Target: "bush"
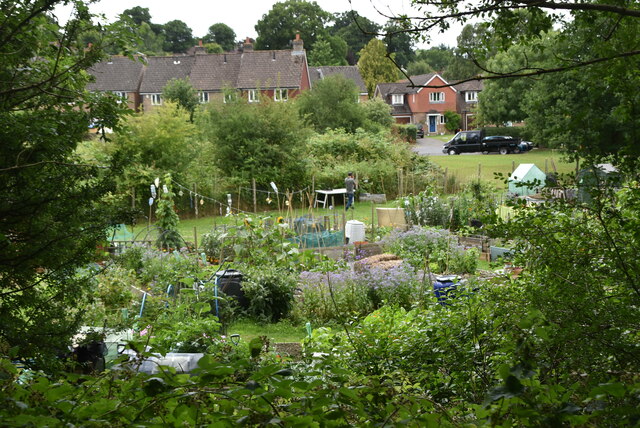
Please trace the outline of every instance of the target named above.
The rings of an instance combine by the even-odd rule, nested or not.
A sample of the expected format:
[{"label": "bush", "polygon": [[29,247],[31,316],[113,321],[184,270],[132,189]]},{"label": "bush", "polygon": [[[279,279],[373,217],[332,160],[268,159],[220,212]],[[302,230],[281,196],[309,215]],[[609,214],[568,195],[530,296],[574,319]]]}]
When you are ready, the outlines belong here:
[{"label": "bush", "polygon": [[411,143],[415,143],[417,138],[417,127],[412,124],[393,124],[393,131],[404,141]]},{"label": "bush", "polygon": [[395,231],[385,237],[381,242],[386,250],[395,254],[403,259],[417,269],[425,268],[425,261],[429,260],[429,267],[435,273],[473,274],[476,270],[478,253],[476,249],[467,250],[463,247],[458,245],[457,238],[447,230],[418,227],[413,227],[406,232]]},{"label": "bush", "polygon": [[288,269],[275,266],[249,267],[248,266],[242,269],[244,274],[242,288],[249,303],[247,314],[251,317],[261,322],[276,322],[288,316],[293,306],[293,301],[294,291],[296,287],[296,276]]},{"label": "bush", "polygon": [[301,321],[313,321],[318,323],[343,321],[352,317],[362,317],[385,304],[389,304],[409,308],[423,296],[422,285],[419,281],[413,269],[409,266],[402,265],[396,268],[387,270],[373,268],[360,272],[355,272],[348,270],[327,273],[313,272],[303,272],[300,279],[300,293],[295,303],[294,316]]}]

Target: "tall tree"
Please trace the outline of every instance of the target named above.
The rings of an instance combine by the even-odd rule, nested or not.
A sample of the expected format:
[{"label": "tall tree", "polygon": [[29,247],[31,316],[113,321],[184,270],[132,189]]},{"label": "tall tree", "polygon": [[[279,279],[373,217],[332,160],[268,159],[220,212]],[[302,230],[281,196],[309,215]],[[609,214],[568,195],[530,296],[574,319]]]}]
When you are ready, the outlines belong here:
[{"label": "tall tree", "polygon": [[236,41],[236,35],[233,29],[227,25],[223,23],[216,23],[209,27],[207,35],[204,36],[203,41],[206,43],[216,43],[221,46],[224,51],[231,51],[235,49]]},{"label": "tall tree", "polygon": [[74,152],[78,143],[87,136],[89,124],[93,122],[100,127],[118,128],[118,121],[126,106],[109,94],[89,94],[84,89],[88,76],[86,69],[103,58],[102,45],[119,40],[121,27],[116,24],[109,26],[97,42],[89,48],[78,44],[78,35],[95,29],[85,3],[76,1],[73,16],[63,27],[59,26],[52,12],[58,1],[34,1],[30,2],[5,2],[0,12],[1,31],[0,54],[0,143],[0,326],[0,346],[5,349],[15,347],[18,358],[34,363],[55,361],[54,354],[65,349],[76,330],[82,314],[80,303],[87,300],[91,287],[90,277],[85,269],[94,256],[96,246],[105,239],[108,226],[122,221],[103,197],[114,190],[113,178],[118,174],[117,159],[100,167],[78,163]]},{"label": "tall tree", "polygon": [[415,57],[412,36],[403,30],[405,29],[393,21],[390,21],[385,25],[384,30],[385,34],[384,41],[387,46],[387,51],[391,53],[395,53],[395,61],[400,67],[405,68]]},{"label": "tall tree", "polygon": [[342,13],[336,14],[334,18],[334,24],[330,29],[331,34],[341,37],[347,43],[348,49],[346,59],[351,66],[357,64],[357,55],[371,39],[376,37],[376,34],[380,32],[381,26],[365,17],[360,16],[356,11],[348,11]]},{"label": "tall tree", "polygon": [[198,94],[191,84],[188,78],[183,79],[172,79],[167,83],[163,89],[162,94],[163,99],[176,103],[175,104],[189,113],[189,120],[193,122],[194,113],[199,104],[199,99]]},{"label": "tall tree", "polygon": [[[359,53],[360,59],[358,62],[358,67],[367,87],[369,96],[372,96],[378,83],[395,82],[400,76],[399,71],[393,62],[387,56],[387,51],[383,42],[378,39],[372,39]],[[393,58],[394,54],[389,54]]]},{"label": "tall tree", "polygon": [[347,49],[346,42],[337,36],[319,36],[309,55],[309,64],[315,66],[340,66],[347,65],[346,57]]},{"label": "tall tree", "polygon": [[140,6],[136,6],[129,9],[124,10],[121,14],[131,18],[134,23],[139,26],[143,23],[151,23],[151,16],[148,8],[144,8]]},{"label": "tall tree", "polygon": [[319,132],[323,132],[327,129],[343,128],[348,132],[353,132],[364,124],[365,116],[364,111],[358,102],[359,91],[355,83],[340,74],[335,74],[315,83],[314,88],[301,94],[296,100],[301,117],[311,125]]},{"label": "tall tree", "polygon": [[194,40],[191,28],[188,27],[187,24],[180,20],[172,20],[163,25],[163,33],[165,38],[163,47],[165,51],[175,53],[183,53],[185,52],[194,45]]},{"label": "tall tree", "polygon": [[285,49],[289,47],[296,34],[298,32],[307,47],[313,46],[318,36],[325,33],[325,24],[330,21],[331,15],[325,11],[314,1],[309,2],[301,0],[288,0],[283,2],[276,3],[269,12],[262,17],[254,27],[258,35],[256,42],[256,49]]}]

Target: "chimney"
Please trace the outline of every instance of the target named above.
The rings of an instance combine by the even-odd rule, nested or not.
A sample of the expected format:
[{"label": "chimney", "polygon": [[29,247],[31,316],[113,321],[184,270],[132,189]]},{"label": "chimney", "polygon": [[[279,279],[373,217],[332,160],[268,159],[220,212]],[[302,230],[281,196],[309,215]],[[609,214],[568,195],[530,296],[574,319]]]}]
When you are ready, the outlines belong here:
[{"label": "chimney", "polygon": [[243,45],[243,52],[249,52],[253,51],[253,45],[250,38],[248,37],[247,36]]},{"label": "chimney", "polygon": [[299,33],[296,33],[296,37],[292,42],[292,47],[293,45],[292,51],[292,55],[302,55],[304,51],[303,44],[303,42],[301,38]]},{"label": "chimney", "polygon": [[198,42],[198,46],[194,47],[194,52],[196,55],[201,54],[206,54],[206,49],[203,45],[203,43],[201,39]]}]

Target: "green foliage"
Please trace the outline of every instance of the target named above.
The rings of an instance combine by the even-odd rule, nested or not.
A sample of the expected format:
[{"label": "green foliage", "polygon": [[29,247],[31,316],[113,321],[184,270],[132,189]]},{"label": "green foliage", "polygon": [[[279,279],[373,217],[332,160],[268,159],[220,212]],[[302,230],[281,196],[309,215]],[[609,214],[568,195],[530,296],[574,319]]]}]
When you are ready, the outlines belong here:
[{"label": "green foliage", "polygon": [[[359,53],[360,58],[358,62],[358,67],[366,86],[370,97],[374,97],[373,96],[377,83],[394,82],[400,77],[399,72],[394,63],[386,57],[387,53],[387,49],[382,41],[378,39],[372,39]],[[393,52],[389,57],[394,58]]]},{"label": "green foliage", "polygon": [[365,117],[368,122],[366,129],[373,131],[381,131],[390,128],[395,121],[391,115],[391,106],[379,98],[372,98],[360,104],[364,110]]},{"label": "green foliage", "polygon": [[273,181],[282,189],[298,189],[305,178],[305,141],[306,133],[294,109],[293,103],[273,102],[265,100],[257,105],[240,100],[236,102],[213,106],[203,114],[198,124],[204,131],[204,136],[210,144],[202,155],[203,161],[212,160],[231,184],[241,183],[246,186],[255,178],[258,188],[270,188],[269,183]]},{"label": "green foliage", "polygon": [[199,99],[198,94],[191,84],[188,78],[183,79],[172,79],[164,86],[162,93],[162,98],[173,103],[182,108],[189,113],[189,120],[193,122],[194,113],[199,104]]},{"label": "green foliage", "polygon": [[156,215],[157,219],[156,226],[161,230],[156,244],[161,248],[168,250],[180,248],[184,242],[178,232],[178,228],[179,218],[174,208],[173,198],[174,196],[171,183],[171,174],[166,174],[164,178],[162,190],[158,189],[159,198],[156,209]]},{"label": "green foliage", "polygon": [[435,273],[473,274],[477,270],[479,252],[475,249],[466,249],[458,244],[458,238],[446,230],[414,227],[405,232],[393,232],[384,238],[383,243],[386,250],[398,256],[417,269],[428,268]]},{"label": "green foliage", "polygon": [[250,317],[259,321],[271,323],[287,318],[293,306],[293,296],[297,283],[297,275],[292,273],[289,269],[276,266],[265,266],[255,267],[248,265],[242,270],[244,275],[243,279],[242,288],[249,302],[249,306],[247,313]]},{"label": "green foliage", "polygon": [[346,42],[348,47],[346,58],[349,65],[355,65],[357,62],[357,55],[371,39],[375,38],[375,34],[380,32],[380,26],[376,23],[365,17],[359,15],[357,11],[351,10],[346,12],[335,14],[334,20],[334,24],[329,30],[332,35],[338,36]]},{"label": "green foliage", "polygon": [[224,51],[230,51],[234,50],[236,41],[236,35],[234,31],[227,25],[223,23],[216,23],[209,27],[207,35],[204,36],[203,41],[208,44],[209,43],[215,43],[221,46]]},{"label": "green foliage", "polygon": [[413,124],[393,124],[393,128],[394,132],[398,134],[401,140],[405,141],[409,143],[415,143],[417,136],[417,127]]},{"label": "green foliage", "polygon": [[301,115],[317,132],[322,132],[328,129],[335,129],[342,128],[349,132],[353,132],[364,125],[365,119],[364,112],[358,102],[359,90],[355,83],[340,74],[335,74],[316,82],[312,90],[303,92],[295,101]]},{"label": "green foliage", "polygon": [[324,36],[320,35],[316,40],[309,55],[309,65],[314,66],[340,66],[347,65],[347,62],[345,58],[347,53],[347,45],[345,41],[338,36]]},{"label": "green foliage", "polygon": [[411,153],[406,144],[392,141],[388,134],[382,133],[376,134],[358,130],[352,135],[342,130],[336,130],[312,137],[308,143],[308,152],[310,159],[309,172],[315,176],[316,188],[336,188],[342,186],[344,178],[349,171],[358,171],[359,189],[370,193],[390,193],[394,187],[389,183],[396,183],[398,168],[411,166],[413,161]]},{"label": "green foliage", "polygon": [[314,46],[319,35],[325,33],[324,26],[330,19],[331,15],[325,11],[314,1],[310,2],[299,0],[287,0],[274,4],[270,11],[266,14],[256,23],[255,28],[258,35],[256,42],[256,49],[272,50],[277,49],[286,49],[290,47],[290,43],[298,32],[301,38],[307,46]]},{"label": "green foliage", "polygon": [[413,44],[413,40],[410,34],[402,30],[406,30],[394,20],[389,20],[383,29],[386,35],[383,40],[387,47],[387,51],[396,54],[394,58],[398,66],[405,68],[414,59],[415,55]]},{"label": "green foliage", "polygon": [[453,111],[444,111],[445,121],[445,127],[450,133],[454,133],[458,129],[460,128],[461,122],[461,116],[457,113]]},{"label": "green foliage", "polygon": [[170,104],[166,104],[142,115],[136,115],[129,118],[123,131],[115,134],[113,146],[107,145],[102,149],[111,151],[114,156],[120,156],[127,161],[129,165],[118,181],[121,193],[129,193],[131,188],[135,188],[138,206],[146,207],[149,194],[149,187],[154,179],[168,173],[177,181],[183,180],[194,159],[196,151],[196,128],[189,120],[188,113]]},{"label": "green foliage", "polygon": [[166,52],[177,53],[184,53],[195,44],[191,28],[188,27],[186,23],[180,20],[173,20],[166,23],[162,26],[162,32],[164,36],[164,41],[163,48]]},{"label": "green foliage", "polygon": [[85,268],[93,259],[97,245],[104,241],[107,227],[122,222],[125,217],[119,209],[119,198],[110,196],[115,189],[114,179],[121,171],[121,159],[113,158],[99,167],[81,163],[74,153],[78,143],[85,138],[90,123],[95,122],[101,131],[106,127],[118,129],[120,117],[126,113],[126,106],[119,104],[116,96],[87,93],[84,89],[88,81],[86,69],[104,58],[103,46],[110,44],[122,46],[129,36],[120,25],[109,25],[106,32],[90,50],[80,45],[79,35],[100,30],[93,25],[86,5],[79,2],[66,25],[60,26],[51,12],[54,2],[4,2],[0,16],[2,32],[0,76],[0,231],[0,348],[17,347],[13,357],[33,364],[54,365],[53,355],[65,348],[79,323],[83,304],[87,302],[93,271]]}]

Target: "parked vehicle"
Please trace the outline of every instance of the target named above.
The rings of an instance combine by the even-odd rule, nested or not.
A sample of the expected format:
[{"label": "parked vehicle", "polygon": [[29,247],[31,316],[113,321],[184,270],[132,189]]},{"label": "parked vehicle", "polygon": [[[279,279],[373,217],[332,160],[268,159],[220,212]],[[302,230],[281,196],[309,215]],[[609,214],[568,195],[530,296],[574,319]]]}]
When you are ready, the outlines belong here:
[{"label": "parked vehicle", "polygon": [[515,153],[519,153],[530,150],[534,145],[529,142],[522,142],[520,139],[508,136],[485,136],[484,131],[461,131],[456,134],[453,139],[443,145],[443,152],[452,155],[463,153],[472,153],[479,152],[484,153],[497,152],[501,154]]}]

